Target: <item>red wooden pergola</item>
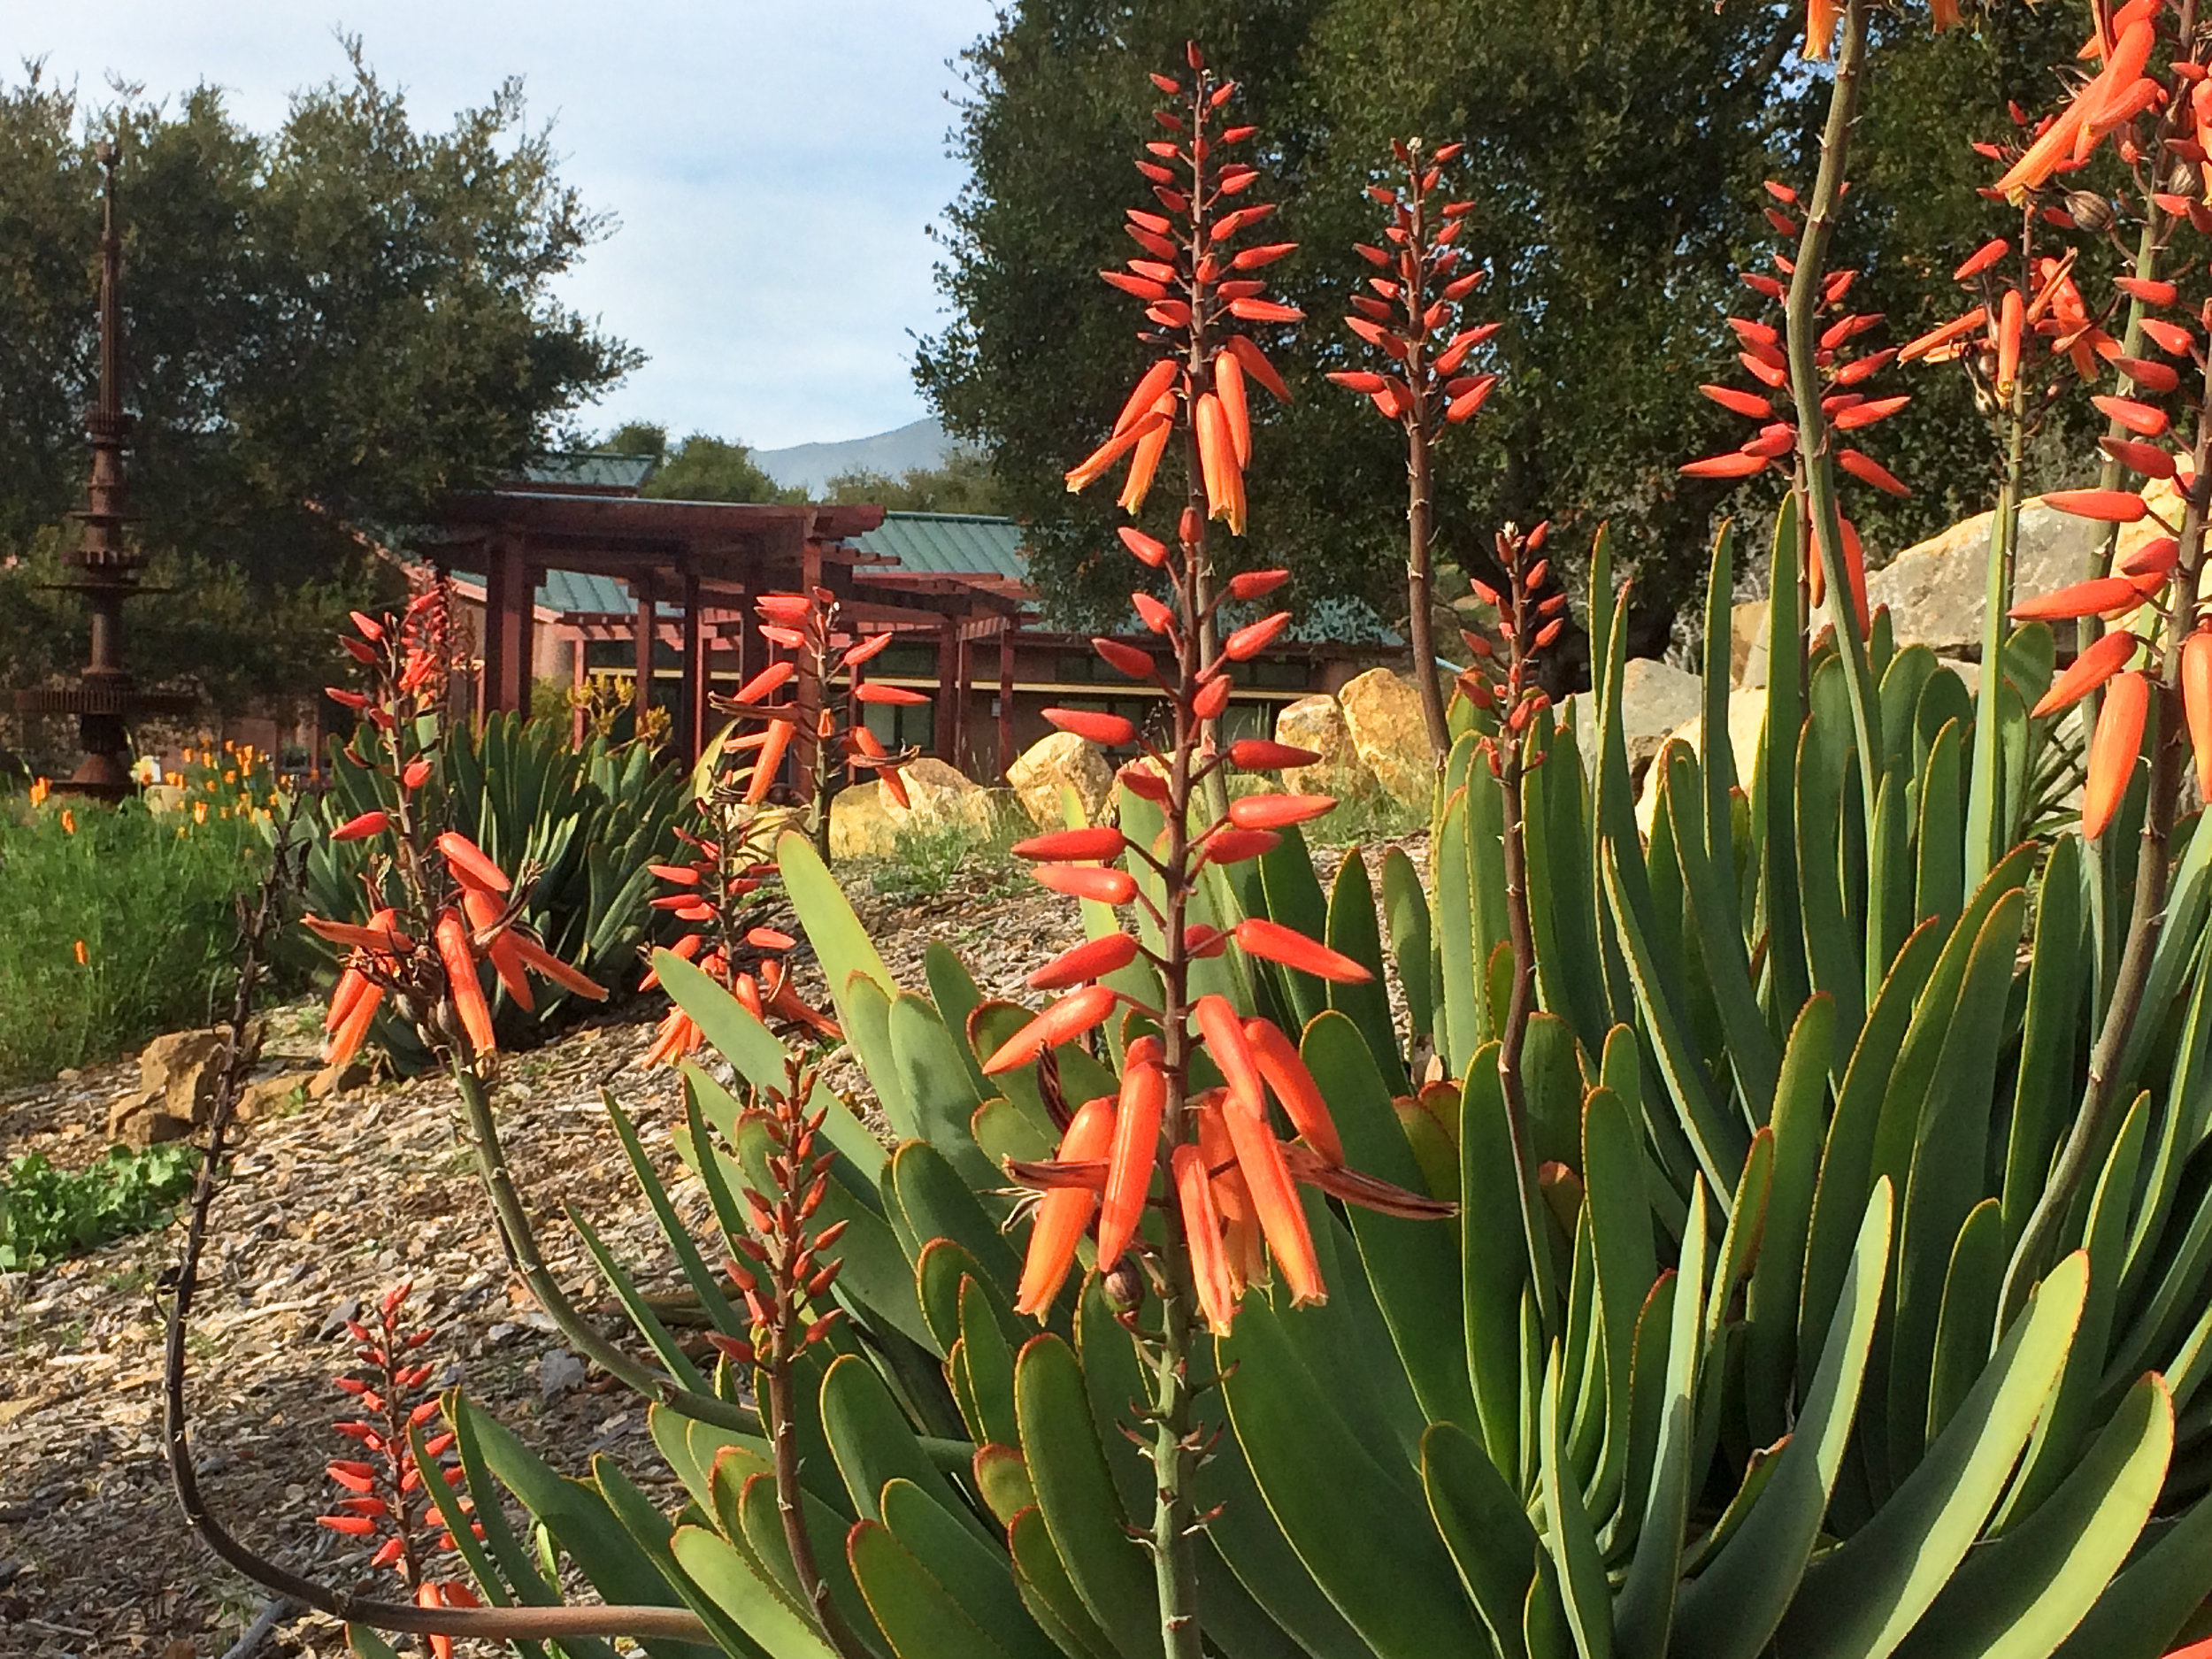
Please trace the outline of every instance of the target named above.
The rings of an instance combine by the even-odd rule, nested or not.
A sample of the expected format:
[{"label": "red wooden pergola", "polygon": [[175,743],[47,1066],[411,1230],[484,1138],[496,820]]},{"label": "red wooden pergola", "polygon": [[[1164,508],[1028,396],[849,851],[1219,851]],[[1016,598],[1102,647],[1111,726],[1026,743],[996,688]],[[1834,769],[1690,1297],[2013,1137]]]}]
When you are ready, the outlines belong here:
[{"label": "red wooden pergola", "polygon": [[[888,630],[934,638],[938,652],[936,747],[949,759],[962,753],[961,721],[973,687],[974,645],[997,639],[1002,727],[1011,703],[1012,634],[1023,610],[1019,598],[989,580],[917,572],[845,544],[883,522],[880,506],[656,501],[612,491],[521,484],[453,496],[444,511],[446,563],[481,567],[486,583],[480,708],[488,713],[528,708],[534,593],[543,572],[557,569],[621,580],[634,603],[632,611],[571,617],[580,664],[586,642],[626,641],[634,647],[640,711],[650,702],[656,643],[672,645],[682,666],[673,741],[687,757],[695,757],[710,731],[708,695],[714,672],[749,676],[774,659],[750,603],[760,595],[825,587],[838,597],[844,622],[859,634]],[[1000,753],[1011,748],[1002,730]]]}]

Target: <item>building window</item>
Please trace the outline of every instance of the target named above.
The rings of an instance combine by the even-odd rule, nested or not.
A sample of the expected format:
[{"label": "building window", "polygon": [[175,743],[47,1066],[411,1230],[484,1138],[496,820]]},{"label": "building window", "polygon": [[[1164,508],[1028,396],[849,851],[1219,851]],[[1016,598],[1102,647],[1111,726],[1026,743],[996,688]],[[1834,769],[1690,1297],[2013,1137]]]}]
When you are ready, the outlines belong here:
[{"label": "building window", "polygon": [[934,702],[914,705],[871,703],[861,704],[865,726],[886,748],[895,752],[910,747],[928,754],[934,751]]}]

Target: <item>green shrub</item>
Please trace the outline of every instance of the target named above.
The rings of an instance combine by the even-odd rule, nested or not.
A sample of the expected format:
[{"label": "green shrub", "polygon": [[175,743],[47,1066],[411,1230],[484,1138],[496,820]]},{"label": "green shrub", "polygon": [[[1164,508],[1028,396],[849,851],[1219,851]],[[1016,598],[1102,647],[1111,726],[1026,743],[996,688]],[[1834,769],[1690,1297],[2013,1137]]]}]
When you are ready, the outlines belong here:
[{"label": "green shrub", "polygon": [[[657,890],[649,865],[675,857],[677,818],[686,801],[686,775],[643,746],[594,737],[580,750],[570,746],[569,719],[543,720],[507,714],[490,718],[480,734],[461,725],[451,729],[434,773],[415,797],[434,825],[459,831],[508,872],[538,871],[521,918],[551,950],[618,994],[633,988],[641,971],[636,953],[660,916],[649,904]],[[307,908],[316,914],[351,919],[364,915],[362,879],[370,861],[366,843],[331,841],[326,830],[380,804],[373,774],[334,741],[330,750],[331,787],[319,807],[322,831],[307,857]],[[549,987],[537,999],[535,1015],[524,1013],[495,982],[490,995],[502,1041],[525,1047],[542,1026],[562,1020],[576,999]],[[426,1056],[407,1025],[388,1013],[380,1016],[373,1033],[403,1067],[419,1064]],[[331,949],[308,938],[301,946],[326,971],[335,958]],[[677,929],[664,921],[655,938],[672,941]]]},{"label": "green shrub", "polygon": [[205,1024],[231,995],[235,898],[258,885],[266,849],[252,813],[234,791],[193,795],[194,810],[154,814],[136,802],[116,807],[53,800],[20,819],[0,820],[0,1082],[39,1076],[125,1054],[164,1030]]},{"label": "green shrub", "polygon": [[0,1271],[25,1271],[165,1223],[173,1205],[188,1193],[199,1164],[198,1149],[177,1141],[136,1152],[117,1146],[81,1172],[59,1170],[39,1153],[15,1159],[0,1185]]},{"label": "green shrub", "polygon": [[891,903],[902,904],[941,896],[960,881],[972,896],[980,899],[1018,889],[1015,868],[1007,852],[1015,836],[1008,833],[987,833],[964,823],[905,832],[897,837],[891,856],[876,864],[868,873],[873,894]]}]

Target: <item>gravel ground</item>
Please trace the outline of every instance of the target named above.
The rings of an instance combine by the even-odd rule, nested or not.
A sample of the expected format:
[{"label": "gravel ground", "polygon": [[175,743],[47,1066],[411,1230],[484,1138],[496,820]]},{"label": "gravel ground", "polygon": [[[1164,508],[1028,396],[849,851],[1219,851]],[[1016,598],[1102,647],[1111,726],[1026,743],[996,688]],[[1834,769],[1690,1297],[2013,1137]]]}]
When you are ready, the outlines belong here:
[{"label": "gravel ground", "polygon": [[[329,1380],[351,1360],[342,1319],[403,1277],[415,1283],[412,1308],[439,1333],[426,1349],[457,1383],[558,1466],[576,1471],[606,1451],[654,1491],[669,1490],[635,1398],[575,1362],[504,1266],[457,1123],[451,1087],[431,1078],[373,1084],[251,1124],[217,1206],[191,1343],[192,1435],[209,1506],[255,1549],[329,1583],[360,1582],[365,1553],[312,1518],[334,1494],[321,1468],[347,1448],[327,1427],[344,1402]],[[180,1248],[180,1227],[127,1239],[37,1273],[0,1276],[0,1656],[156,1655],[166,1659],[222,1655],[266,1601],[190,1537],[173,1498],[159,1443],[160,1279]],[[495,1097],[512,1163],[556,1276],[588,1308],[606,1300],[560,1207],[574,1203],[652,1292],[675,1279],[598,1095],[608,1086],[634,1120],[688,1220],[703,1217],[703,1195],[680,1176],[668,1133],[681,1109],[673,1073],[636,1070],[658,1009],[649,1002],[508,1060]],[[1017,996],[1028,970],[1081,936],[1074,903],[992,871],[970,867],[937,896],[888,903],[856,882],[856,903],[899,984],[923,989],[922,953],[933,938],[955,947],[988,995]],[[65,1168],[98,1156],[108,1104],[136,1082],[133,1062],[0,1096],[0,1160],[38,1150]],[[334,1624],[309,1616],[286,1621],[257,1651],[334,1659],[344,1648]],[[317,1011],[273,1010],[264,1069],[296,1068],[313,1045]]]}]

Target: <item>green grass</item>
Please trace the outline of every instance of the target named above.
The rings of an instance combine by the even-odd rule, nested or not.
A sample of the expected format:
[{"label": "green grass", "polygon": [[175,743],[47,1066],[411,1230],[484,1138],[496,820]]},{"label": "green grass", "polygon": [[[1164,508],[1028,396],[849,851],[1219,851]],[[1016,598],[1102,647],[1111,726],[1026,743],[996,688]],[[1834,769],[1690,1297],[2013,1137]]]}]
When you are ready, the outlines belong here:
[{"label": "green grass", "polygon": [[265,864],[266,845],[232,784],[219,794],[195,794],[207,809],[153,815],[135,802],[116,808],[56,797],[28,811],[0,810],[0,1084],[25,1080],[130,1052],[163,1031],[206,1025],[227,1003],[233,975],[236,895],[255,890]]},{"label": "green grass", "polygon": [[190,1191],[200,1157],[196,1148],[177,1141],[135,1153],[118,1146],[82,1171],[62,1171],[38,1153],[16,1159],[0,1180],[0,1271],[26,1271],[166,1222],[173,1207]]},{"label": "green grass", "polygon": [[899,835],[892,856],[875,864],[867,872],[872,892],[890,903],[903,904],[941,896],[957,884],[972,897],[987,900],[1022,890],[1018,867],[1008,853],[1013,836],[989,837],[964,826],[954,825]]}]

